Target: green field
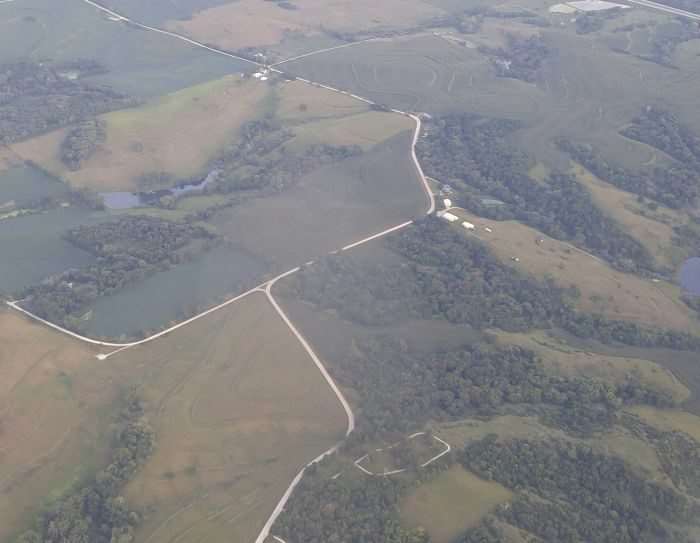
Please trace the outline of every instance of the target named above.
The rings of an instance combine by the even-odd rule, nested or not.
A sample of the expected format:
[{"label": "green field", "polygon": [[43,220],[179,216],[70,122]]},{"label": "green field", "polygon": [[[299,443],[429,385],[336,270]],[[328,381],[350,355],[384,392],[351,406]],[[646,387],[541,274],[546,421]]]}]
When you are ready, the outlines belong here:
[{"label": "green field", "polygon": [[421,485],[405,498],[401,505],[401,515],[407,526],[425,528],[434,543],[452,543],[469,528],[478,524],[482,517],[498,505],[508,501],[513,494],[497,483],[482,480],[465,470],[460,466],[454,466],[439,475],[428,483]]},{"label": "green field", "polygon": [[108,69],[109,73],[91,78],[94,83],[107,85],[126,93],[145,98],[167,93],[228,74],[248,70],[252,65],[214,54],[172,38],[109,21],[104,14],[84,2],[41,0],[27,0],[3,5],[0,17],[0,62],[9,62],[19,59],[38,61],[64,62],[87,58],[98,61]]}]

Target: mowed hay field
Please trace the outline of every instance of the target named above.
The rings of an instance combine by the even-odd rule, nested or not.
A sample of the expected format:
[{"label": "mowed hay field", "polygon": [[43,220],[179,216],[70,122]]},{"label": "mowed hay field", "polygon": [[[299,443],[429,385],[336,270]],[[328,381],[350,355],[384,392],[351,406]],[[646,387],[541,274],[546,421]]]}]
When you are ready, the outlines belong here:
[{"label": "mowed hay field", "polygon": [[262,294],[256,293],[163,339],[123,353],[113,359],[116,364],[137,366],[142,369],[143,394],[149,405],[149,417],[157,436],[157,450],[126,490],[126,496],[147,513],[138,535],[138,540],[153,542],[221,542],[253,540],[290,482],[304,464],[331,446],[344,435],[346,420],[341,406],[314,364]]},{"label": "mowed hay field", "polygon": [[423,527],[428,533],[434,543],[452,543],[469,528],[478,524],[481,519],[498,505],[511,499],[512,493],[500,484],[481,479],[459,465],[455,465],[448,470],[441,473],[428,483],[421,485],[404,498],[400,506],[402,522],[411,527]]},{"label": "mowed hay field", "polygon": [[684,260],[683,256],[678,256],[674,251],[674,234],[673,226],[683,224],[684,220],[680,213],[659,204],[653,213],[638,202],[636,195],[621,190],[601,180],[576,163],[572,171],[579,181],[587,187],[597,205],[624,226],[625,231],[645,246],[660,265],[667,266],[675,266]]},{"label": "mowed hay field", "polygon": [[[538,277],[550,276],[562,287],[576,286],[582,292],[576,306],[583,311],[603,314],[611,318],[628,320],[651,326],[697,332],[698,322],[689,309],[679,298],[681,294],[676,287],[663,282],[655,283],[632,274],[618,272],[596,257],[588,254],[567,243],[550,238],[538,231],[515,221],[494,221],[478,217],[463,210],[452,211],[478,227],[473,234],[488,245],[503,261]],[[491,228],[492,232],[486,232],[485,227]]]},{"label": "mowed hay field", "polygon": [[258,116],[261,102],[269,90],[267,86],[254,80],[232,75],[169,94],[154,100],[141,107],[114,112],[101,116],[106,126],[106,139],[78,171],[71,171],[60,161],[60,146],[68,130],[60,130],[14,145],[13,150],[22,157],[35,162],[76,187],[85,187],[100,191],[113,190],[134,190],[139,188],[137,182],[141,175],[157,172],[165,172],[179,178],[185,178],[203,173],[202,169],[223,145],[234,139],[241,125]]},{"label": "mowed hay field", "polygon": [[28,321],[12,312],[3,309],[0,313],[0,540],[5,541],[23,528],[40,506],[57,495],[83,476],[91,472],[102,456],[108,438],[101,436],[102,409],[114,395],[114,387],[107,375],[101,373],[93,349]]},{"label": "mowed hay field", "polygon": [[386,0],[379,2],[368,0],[297,0],[293,2],[295,9],[286,9],[275,2],[264,0],[240,0],[200,11],[189,20],[168,22],[166,26],[169,30],[186,34],[196,39],[230,50],[235,50],[250,47],[261,47],[277,45],[289,34],[316,35],[329,31],[336,32],[369,32],[385,29],[409,28],[445,12],[425,0]]}]

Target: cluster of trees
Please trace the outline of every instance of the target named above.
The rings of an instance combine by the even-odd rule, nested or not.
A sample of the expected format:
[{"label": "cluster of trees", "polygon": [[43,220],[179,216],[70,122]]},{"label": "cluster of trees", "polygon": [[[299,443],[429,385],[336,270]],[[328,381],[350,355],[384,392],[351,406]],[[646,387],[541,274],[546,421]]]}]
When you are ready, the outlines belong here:
[{"label": "cluster of trees", "polygon": [[639,417],[629,414],[625,414],[619,418],[621,424],[637,438],[649,444],[655,450],[661,469],[678,488],[695,497],[700,499],[700,443],[688,434],[673,430],[660,430],[645,423]]},{"label": "cluster of trees", "polygon": [[644,56],[643,58],[668,67],[677,68],[673,63],[675,51],[679,45],[688,41],[700,38],[700,24],[695,21],[690,21],[679,17],[669,26],[665,25],[657,27],[652,39],[652,49],[650,54]]},{"label": "cluster of trees", "polygon": [[562,138],[557,141],[559,148],[570,155],[572,159],[578,162],[599,178],[626,191],[657,201],[675,209],[695,204],[700,196],[700,179],[696,172],[683,166],[665,167],[657,166],[651,169],[642,171],[633,171],[610,164],[593,146],[575,142]]},{"label": "cluster of trees", "polygon": [[[694,507],[685,497],[669,487],[650,482],[638,474],[620,459],[594,452],[587,446],[560,441],[515,440],[500,442],[493,435],[467,444],[460,459],[465,466],[482,477],[496,481],[518,492],[513,502],[499,508],[496,517],[533,534],[545,542],[560,543],[591,541],[603,543],[658,543],[691,541],[670,527],[669,523],[687,521],[695,512]],[[465,543],[500,541],[497,537],[489,537],[489,527],[466,534]]]},{"label": "cluster of trees", "polygon": [[155,435],[144,414],[143,404],[137,395],[132,392],[127,394],[116,420],[116,430],[113,439],[111,461],[108,466],[87,482],[70,491],[45,510],[36,523],[36,527],[20,536],[17,543],[130,543],[134,541],[134,530],[141,518],[138,512],[131,509],[120,491],[154,451]]},{"label": "cluster of trees", "polygon": [[646,328],[631,322],[608,319],[604,316],[581,313],[572,308],[572,301],[579,294],[576,290],[560,288],[550,280],[538,280],[502,262],[478,239],[464,235],[437,218],[428,217],[415,225],[387,238],[387,246],[402,258],[369,265],[355,261],[351,255],[328,256],[296,276],[292,284],[299,296],[323,308],[336,310],[344,318],[366,325],[383,325],[407,319],[444,319],[457,324],[467,324],[478,329],[494,327],[509,331],[519,331],[560,327],[582,338],[592,338],[608,343],[619,343],[638,346],[692,350],[700,348],[700,339],[686,333],[669,330]]},{"label": "cluster of trees", "polygon": [[[477,214],[499,220],[515,219],[540,230],[557,239],[566,240],[599,256],[623,271],[645,270],[654,267],[653,259],[643,245],[623,231],[619,224],[599,209],[586,189],[570,175],[554,173],[543,183],[528,177],[530,163],[527,156],[515,148],[508,138],[520,127],[518,122],[502,119],[493,119],[467,114],[437,117],[431,124],[427,137],[421,139],[418,149],[419,157],[427,174],[443,182],[449,183],[458,190],[457,203]],[[482,203],[485,198],[498,199],[506,205],[493,206]]]},{"label": "cluster of trees", "polygon": [[522,331],[534,328],[548,328],[558,319],[557,314],[563,311],[562,298],[565,292],[550,282],[539,282],[504,264],[494,256],[486,246],[474,238],[466,237],[446,226],[443,221],[430,217],[412,228],[391,236],[387,242],[392,250],[401,255],[403,259],[373,264],[358,263],[349,255],[326,257],[294,278],[296,287],[303,298],[322,307],[337,310],[344,318],[367,325],[382,325],[406,319],[444,318],[452,322],[467,324],[479,329],[493,327],[511,331]]},{"label": "cluster of trees", "polygon": [[514,410],[541,414],[544,422],[573,433],[585,435],[609,426],[615,421],[618,409],[626,404],[646,404],[668,407],[674,404],[670,397],[647,387],[631,375],[625,383],[613,384],[596,379],[581,377],[563,377],[546,370],[534,352],[518,347],[500,347],[484,343],[464,346],[456,350],[423,352],[407,349],[404,344],[388,336],[380,335],[356,341],[356,352],[338,360],[335,371],[339,381],[359,394],[363,408],[360,417],[358,439],[371,438],[393,430],[407,432],[430,421],[457,420],[469,415],[487,416]]},{"label": "cluster of trees", "polygon": [[66,239],[76,246],[95,256],[95,262],[83,268],[69,270],[47,279],[40,284],[29,288],[24,292],[27,308],[41,317],[71,329],[80,329],[80,316],[87,306],[98,298],[115,292],[128,284],[141,280],[158,271],[162,271],[189,259],[210,247],[218,239],[205,228],[184,222],[175,222],[153,217],[126,215],[115,221],[77,227],[67,232]]},{"label": "cluster of trees", "polygon": [[508,34],[506,38],[507,42],[505,47],[495,48],[482,46],[478,50],[490,57],[498,75],[504,77],[518,79],[528,82],[534,82],[541,67],[546,58],[550,56],[552,52],[544,39],[538,36],[523,37],[515,34]]},{"label": "cluster of trees", "polygon": [[275,532],[288,541],[302,541],[306,543],[352,542],[383,543],[429,543],[429,538],[425,531],[418,529],[408,529],[401,526],[398,509],[399,499],[411,486],[405,478],[365,477],[354,477],[352,471],[333,480],[326,471],[314,466],[308,470],[294,493],[293,498],[275,525]]},{"label": "cluster of trees", "polygon": [[293,133],[273,120],[265,119],[251,122],[244,125],[236,142],[225,148],[211,165],[210,169],[220,171],[210,190],[225,193],[240,191],[255,191],[278,192],[289,186],[305,174],[323,165],[359,154],[362,150],[357,146],[312,145],[302,153],[288,152],[284,144],[294,137]]},{"label": "cluster of trees", "polygon": [[96,118],[90,118],[79,122],[76,126],[69,130],[61,144],[60,153],[61,161],[70,169],[75,171],[81,168],[83,162],[89,158],[97,149],[98,145],[104,142],[106,135],[105,126],[104,122]]},{"label": "cluster of trees", "polygon": [[132,106],[136,104],[135,100],[108,88],[88,85],[79,78],[73,79],[64,75],[55,67],[27,62],[18,62],[0,65],[0,143],[7,144],[15,142],[55,129],[82,121],[108,111]]},{"label": "cluster of trees", "polygon": [[[654,147],[666,153],[688,167],[696,170],[700,169],[700,138],[673,113],[660,107],[648,106],[620,133],[626,137],[636,140]],[[696,178],[696,182],[700,183],[700,179]]]}]

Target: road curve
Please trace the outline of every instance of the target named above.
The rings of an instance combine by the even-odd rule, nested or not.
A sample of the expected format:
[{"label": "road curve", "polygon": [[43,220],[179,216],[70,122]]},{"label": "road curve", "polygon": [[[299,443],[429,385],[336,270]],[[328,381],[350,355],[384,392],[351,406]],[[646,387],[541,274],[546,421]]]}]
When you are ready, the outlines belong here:
[{"label": "road curve", "polygon": [[321,373],[343,407],[347,420],[346,435],[329,449],[302,467],[276,505],[254,543],[264,543],[270,534],[271,528],[284,509],[294,490],[302,479],[306,469],[338,451],[347,438],[355,430],[355,416],[348,402],[319,358],[315,353],[309,343],[292,323],[273,296],[271,291],[277,281],[296,272],[298,268],[274,279],[267,284],[264,290],[268,300],[281,318],[306,351]]}]

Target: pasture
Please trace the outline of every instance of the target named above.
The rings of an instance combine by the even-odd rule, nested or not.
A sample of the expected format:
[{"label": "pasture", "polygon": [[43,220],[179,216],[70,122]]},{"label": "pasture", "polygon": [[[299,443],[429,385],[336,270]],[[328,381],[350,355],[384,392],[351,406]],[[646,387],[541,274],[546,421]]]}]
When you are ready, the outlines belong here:
[{"label": "pasture", "polygon": [[346,420],[340,404],[306,353],[261,293],[255,294],[156,342],[127,351],[114,360],[120,365],[139,369],[144,395],[150,406],[149,417],[158,437],[156,452],[126,490],[127,497],[148,513],[137,537],[145,541],[252,541],[286,487],[302,465],[328,448],[344,435]]},{"label": "pasture", "polygon": [[0,313],[0,540],[7,541],[15,533],[26,527],[33,514],[42,506],[95,469],[108,445],[103,424],[106,414],[102,409],[113,395],[114,387],[96,365],[95,350],[29,322],[15,313],[1,308]]},{"label": "pasture", "polygon": [[478,524],[482,518],[497,506],[510,500],[513,495],[510,491],[498,483],[481,479],[459,465],[455,465],[448,470],[444,471],[432,480],[419,486],[403,499],[400,508],[402,521],[409,527],[414,528],[423,527],[435,543],[452,543],[469,528]]},{"label": "pasture", "polygon": [[252,541],[293,477],[304,464],[343,437],[347,421],[339,402],[309,357],[262,294],[255,294],[160,340],[116,355],[106,363],[95,360],[96,351],[6,311],[0,312],[0,489],[0,538],[4,539],[26,527],[37,510],[104,465],[109,439],[111,408],[120,390],[136,384],[146,401],[147,415],[157,434],[157,451],[125,490],[128,499],[146,514],[138,535],[139,541],[198,541],[203,537],[210,541]]},{"label": "pasture", "polygon": [[76,171],[71,171],[60,161],[60,146],[66,134],[66,129],[51,133],[14,145],[12,150],[27,160],[32,160],[76,187],[104,191],[139,191],[139,178],[150,173],[162,172],[178,179],[206,175],[205,166],[224,145],[235,139],[241,126],[258,115],[262,101],[268,91],[267,86],[251,79],[242,79],[238,76],[227,76],[221,79],[215,80],[169,94],[151,101],[141,107],[109,113],[100,117],[105,124],[106,138],[93,155]]},{"label": "pasture", "polygon": [[652,212],[639,203],[636,196],[604,182],[576,163],[573,168],[573,172],[579,181],[587,187],[597,205],[623,225],[626,231],[644,246],[661,266],[675,268],[685,260],[685,255],[683,250],[674,245],[674,232],[673,227],[681,225],[686,221],[680,212],[670,209],[662,205]]},{"label": "pasture", "polygon": [[[464,231],[465,235],[474,235],[487,244],[496,255],[504,262],[538,277],[551,276],[559,286],[566,288],[573,285],[580,290],[580,296],[576,302],[577,308],[583,311],[603,314],[611,318],[628,320],[651,326],[673,328],[690,331],[698,330],[698,322],[692,312],[680,299],[680,291],[675,287],[663,282],[655,283],[648,279],[616,271],[601,260],[567,243],[550,238],[536,230],[515,221],[494,221],[481,218],[462,210],[453,212],[478,227],[470,234],[460,226],[455,227]],[[488,233],[485,228],[493,230]]]}]

